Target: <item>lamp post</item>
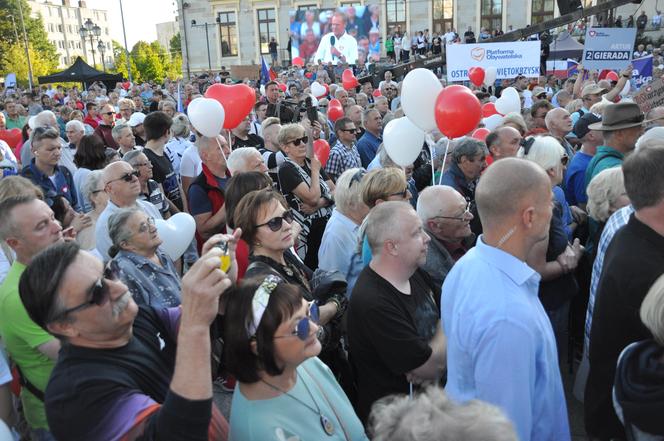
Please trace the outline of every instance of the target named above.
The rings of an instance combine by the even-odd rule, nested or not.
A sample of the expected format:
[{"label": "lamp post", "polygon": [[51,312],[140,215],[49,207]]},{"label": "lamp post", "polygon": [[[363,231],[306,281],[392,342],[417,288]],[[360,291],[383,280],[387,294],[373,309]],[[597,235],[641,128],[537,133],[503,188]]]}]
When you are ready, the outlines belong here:
[{"label": "lamp post", "polygon": [[123,11],[122,0],[119,0],[122,23],[124,42],[126,59],[127,69],[129,80],[131,82],[133,82],[130,61],[130,57],[128,49],[127,42],[124,17]]},{"label": "lamp post", "polygon": [[104,57],[106,50],[106,48],[105,43],[100,40],[98,42],[97,48],[100,53],[100,56],[102,61],[103,71],[106,72],[105,67],[105,61]]},{"label": "lamp post", "polygon": [[92,53],[93,63],[93,68],[96,64],[94,42],[94,38],[100,39],[101,33],[101,28],[97,24],[93,23],[89,17],[84,24],[79,30],[79,33],[85,44],[85,40],[88,36],[90,39],[90,44]]},{"label": "lamp post", "polygon": [[205,22],[204,24],[197,24],[196,20],[192,20],[191,22],[191,26],[194,27],[205,27],[206,39],[207,49],[207,53],[209,69],[210,73],[212,71],[211,66],[211,62],[210,49],[209,40],[208,27],[209,23]]},{"label": "lamp post", "polygon": [[19,12],[22,29],[26,56],[28,65],[28,70],[29,78],[28,76],[30,91],[33,87],[33,77],[31,61],[29,51],[28,41],[23,15],[21,1],[18,1]]}]

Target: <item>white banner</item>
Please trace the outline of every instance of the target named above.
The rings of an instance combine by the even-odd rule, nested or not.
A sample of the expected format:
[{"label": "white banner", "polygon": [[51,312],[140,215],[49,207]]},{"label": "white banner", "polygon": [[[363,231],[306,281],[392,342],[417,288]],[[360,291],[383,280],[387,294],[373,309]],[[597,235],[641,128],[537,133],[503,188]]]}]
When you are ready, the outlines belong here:
[{"label": "white banner", "polygon": [[446,46],[447,77],[449,82],[468,81],[468,70],[473,67],[481,67],[485,69],[491,66],[497,67],[497,79],[513,78],[520,74],[529,77],[538,77],[540,73],[540,41],[527,41],[525,42],[491,43],[477,44],[452,44]]},{"label": "white banner", "polygon": [[637,32],[636,28],[588,28],[585,40],[583,56],[581,61],[585,69],[593,69],[597,70],[606,69],[618,70],[626,68],[632,60],[632,53]]}]

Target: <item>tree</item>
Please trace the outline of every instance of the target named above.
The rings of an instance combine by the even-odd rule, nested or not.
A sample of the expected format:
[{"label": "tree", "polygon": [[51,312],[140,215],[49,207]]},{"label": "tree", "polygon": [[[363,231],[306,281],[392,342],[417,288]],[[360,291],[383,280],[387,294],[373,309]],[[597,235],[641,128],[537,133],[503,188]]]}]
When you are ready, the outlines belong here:
[{"label": "tree", "polygon": [[[112,43],[113,47],[113,53],[115,69],[115,72],[122,74],[125,79],[129,80],[129,74],[127,70],[127,60],[125,48],[121,44],[114,40]],[[131,54],[129,59],[132,76],[132,80],[135,82],[139,82],[142,78],[134,60]]]},{"label": "tree", "polygon": [[176,56],[179,53],[181,57],[182,53],[181,36],[179,32],[173,36],[170,40],[169,42],[170,50],[172,56]]},{"label": "tree", "polygon": [[[25,54],[18,2],[21,2],[26,34],[29,42],[31,61],[33,65],[34,76],[52,73],[58,66],[58,56],[56,48],[48,39],[41,17],[34,18],[30,16],[31,9],[26,0],[0,0],[0,55],[0,72],[4,73],[15,72],[19,81],[27,83],[27,60]],[[17,52],[14,46],[24,48]],[[16,68],[24,64],[23,70]],[[13,53],[13,57],[8,56],[9,52]],[[18,73],[25,71],[24,75]],[[11,21],[14,16],[14,22]]]}]

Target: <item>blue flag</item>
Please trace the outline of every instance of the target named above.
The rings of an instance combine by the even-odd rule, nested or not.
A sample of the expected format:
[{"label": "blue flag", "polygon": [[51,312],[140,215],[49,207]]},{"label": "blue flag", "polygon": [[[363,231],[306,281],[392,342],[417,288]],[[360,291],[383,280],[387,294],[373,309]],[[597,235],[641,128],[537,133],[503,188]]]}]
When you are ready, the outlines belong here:
[{"label": "blue flag", "polygon": [[634,69],[632,76],[632,82],[634,86],[638,89],[643,85],[648,83],[652,81],[653,77],[653,55],[649,55],[644,57],[635,59],[632,60],[632,65]]},{"label": "blue flag", "polygon": [[261,67],[260,80],[260,84],[264,85],[267,84],[270,80],[270,75],[268,67],[265,61],[263,56],[261,56]]}]

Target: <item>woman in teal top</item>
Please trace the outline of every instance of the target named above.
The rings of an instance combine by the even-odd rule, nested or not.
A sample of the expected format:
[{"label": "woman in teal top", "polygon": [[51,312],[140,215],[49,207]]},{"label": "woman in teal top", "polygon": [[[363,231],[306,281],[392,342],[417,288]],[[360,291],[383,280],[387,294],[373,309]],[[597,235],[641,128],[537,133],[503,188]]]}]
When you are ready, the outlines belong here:
[{"label": "woman in teal top", "polygon": [[230,427],[230,441],[368,440],[363,427],[346,396],[327,366],[317,358],[321,348],[317,335],[318,308],[316,304],[306,302],[298,286],[284,283],[280,278],[270,275],[263,279],[246,280],[243,285],[225,295],[225,348],[228,371],[239,380],[232,400]]}]

